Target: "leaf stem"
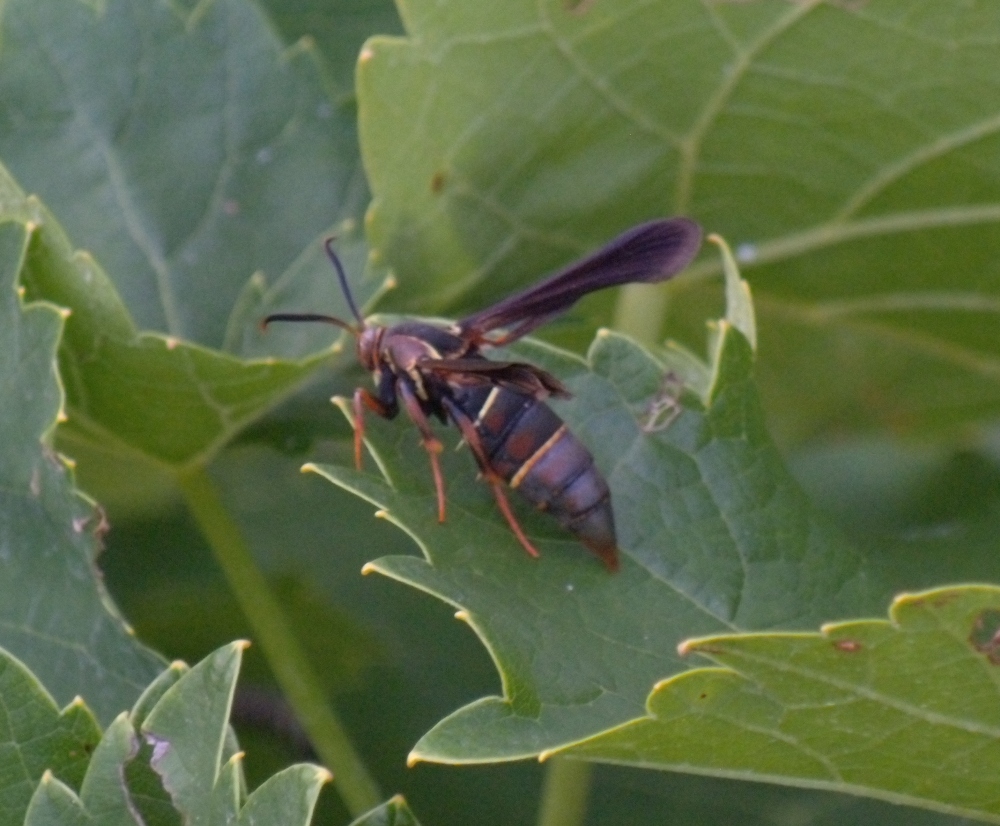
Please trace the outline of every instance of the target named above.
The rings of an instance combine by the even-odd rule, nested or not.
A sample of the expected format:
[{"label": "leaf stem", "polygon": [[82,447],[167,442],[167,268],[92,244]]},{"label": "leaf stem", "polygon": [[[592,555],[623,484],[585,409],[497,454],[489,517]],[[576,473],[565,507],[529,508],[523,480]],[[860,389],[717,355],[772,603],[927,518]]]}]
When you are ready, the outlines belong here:
[{"label": "leaf stem", "polygon": [[659,337],[668,300],[667,292],[660,285],[654,286],[642,284],[634,284],[622,288],[615,309],[612,326],[616,330],[632,337],[644,344],[650,345],[660,343]]},{"label": "leaf stem", "polygon": [[217,561],[223,571],[280,686],[321,760],[333,771],[335,786],[353,817],[357,817],[382,802],[382,796],[321,689],[318,678],[255,562],[239,528],[224,505],[215,486],[204,467],[196,466],[178,474],[178,482],[186,502],[210,545]]},{"label": "leaf stem", "polygon": [[559,757],[551,757],[547,762],[538,822],[538,826],[580,826],[585,822],[588,797],[593,767],[591,762]]}]

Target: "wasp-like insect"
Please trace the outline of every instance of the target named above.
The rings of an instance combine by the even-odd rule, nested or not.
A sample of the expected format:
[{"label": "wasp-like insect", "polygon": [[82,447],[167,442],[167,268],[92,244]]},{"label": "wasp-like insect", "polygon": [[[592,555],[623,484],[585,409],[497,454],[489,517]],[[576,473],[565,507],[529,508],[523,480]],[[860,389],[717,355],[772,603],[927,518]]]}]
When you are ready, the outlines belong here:
[{"label": "wasp-like insect", "polygon": [[448,327],[410,320],[388,327],[366,323],[351,296],[343,268],[328,240],[326,248],[358,326],[330,316],[308,313],[275,313],[264,319],[263,325],[276,321],[319,321],[339,326],[356,336],[358,360],[374,376],[375,393],[359,387],[354,393],[355,462],[360,470],[364,429],[364,407],[389,420],[399,414],[399,400],[419,430],[430,460],[436,491],[439,522],[445,520],[445,492],[439,457],[443,445],[432,430],[429,418],[435,415],[444,425],[451,421],[459,428],[513,533],[531,556],[539,555],[520,526],[507,499],[504,483],[519,490],[536,507],[549,512],[613,571],[618,569],[618,552],[609,488],[590,453],[543,400],[548,397],[569,397],[569,392],[556,377],[529,363],[489,360],[480,353],[482,348],[510,344],[569,308],[581,297],[598,289],[630,283],[663,281],[684,269],[697,253],[701,239],[701,227],[685,217],[647,222],[623,233],[601,249],[544,280]]}]

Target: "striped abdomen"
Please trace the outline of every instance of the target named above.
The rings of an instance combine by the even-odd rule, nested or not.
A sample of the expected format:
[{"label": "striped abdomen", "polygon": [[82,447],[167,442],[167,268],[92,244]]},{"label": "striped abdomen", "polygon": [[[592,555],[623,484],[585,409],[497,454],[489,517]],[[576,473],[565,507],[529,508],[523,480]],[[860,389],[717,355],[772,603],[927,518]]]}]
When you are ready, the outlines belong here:
[{"label": "striped abdomen", "polygon": [[503,387],[486,387],[454,388],[454,401],[473,421],[490,469],[539,508],[549,512],[613,571],[618,567],[616,540],[609,488],[589,452],[547,404],[532,397]]}]

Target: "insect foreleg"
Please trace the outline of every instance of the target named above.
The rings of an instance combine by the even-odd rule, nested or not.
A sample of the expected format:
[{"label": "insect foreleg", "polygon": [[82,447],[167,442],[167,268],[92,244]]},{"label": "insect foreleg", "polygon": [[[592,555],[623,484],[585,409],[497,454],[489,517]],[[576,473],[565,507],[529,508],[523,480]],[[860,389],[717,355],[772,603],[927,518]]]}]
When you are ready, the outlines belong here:
[{"label": "insect foreleg", "polygon": [[398,414],[399,407],[395,392],[395,380],[393,374],[385,370],[377,386],[377,396],[365,389],[360,387],[356,389],[353,398],[354,428],[354,455],[356,467],[359,471],[362,467],[362,451],[364,432],[364,411],[365,407],[383,418],[392,419]]},{"label": "insect foreleg", "polygon": [[443,445],[434,434],[428,419],[423,410],[408,377],[399,376],[396,382],[396,390],[407,412],[421,433],[423,446],[427,451],[430,459],[437,497],[439,522],[445,522],[445,496],[442,471],[440,465],[439,455],[443,449]]},{"label": "insect foreleg", "polygon": [[492,469],[478,432],[469,416],[450,399],[443,397],[442,402],[452,419],[459,428],[464,440],[468,443],[476,458],[485,479],[490,486],[498,506],[512,531],[529,555],[537,558],[539,554],[525,534],[511,508],[504,487],[504,482]]}]

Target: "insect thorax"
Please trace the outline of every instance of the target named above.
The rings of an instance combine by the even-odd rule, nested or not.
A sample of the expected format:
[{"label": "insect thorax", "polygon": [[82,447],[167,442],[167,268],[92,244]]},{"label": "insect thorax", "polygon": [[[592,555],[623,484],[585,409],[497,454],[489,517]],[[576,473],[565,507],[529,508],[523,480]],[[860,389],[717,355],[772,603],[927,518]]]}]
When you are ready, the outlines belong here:
[{"label": "insect thorax", "polygon": [[423,322],[411,321],[406,321],[388,328],[384,340],[388,347],[388,339],[399,337],[409,338],[418,340],[425,345],[425,351],[429,358],[452,358],[459,357],[467,353],[470,348],[470,343],[455,332]]}]

